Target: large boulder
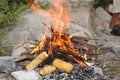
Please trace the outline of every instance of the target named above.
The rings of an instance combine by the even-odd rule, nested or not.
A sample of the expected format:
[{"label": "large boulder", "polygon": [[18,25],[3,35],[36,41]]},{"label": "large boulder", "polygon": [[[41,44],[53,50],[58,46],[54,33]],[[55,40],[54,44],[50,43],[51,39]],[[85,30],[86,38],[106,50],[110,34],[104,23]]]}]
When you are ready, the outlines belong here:
[{"label": "large boulder", "polygon": [[98,7],[96,10],[97,17],[98,15],[103,21],[110,22],[111,18],[111,16],[106,10],[101,7]]},{"label": "large boulder", "polygon": [[[46,25],[49,25],[49,21],[48,20],[47,21],[45,17],[41,16],[32,10],[27,10],[27,11],[21,14],[20,16],[22,20],[20,20],[16,27],[17,28],[15,28],[11,31],[3,38],[1,40],[2,44],[4,44],[4,46],[9,46],[13,48],[14,48],[19,45],[24,44],[22,43],[29,42],[31,40],[41,40],[42,38],[41,33],[45,33],[45,27],[43,26],[46,26],[42,23],[48,24]],[[71,23],[70,27],[71,26],[70,32],[72,33],[76,33],[80,35],[81,33],[83,37],[85,34],[85,32],[91,36],[90,32],[86,29],[84,28],[80,28],[82,27]],[[42,10],[43,14],[44,14],[47,12],[43,11]]]},{"label": "large boulder", "polygon": [[5,45],[3,46],[10,46],[14,47],[21,44],[25,42],[28,42],[30,40],[37,40],[35,39],[40,40],[42,39],[41,34],[41,33],[46,31],[45,30],[43,23],[47,23],[47,20],[43,17],[41,16],[37,13],[31,10],[28,10],[24,12],[20,15],[21,20],[19,22],[13,30],[9,32],[8,33],[6,36],[1,39],[1,43]]}]

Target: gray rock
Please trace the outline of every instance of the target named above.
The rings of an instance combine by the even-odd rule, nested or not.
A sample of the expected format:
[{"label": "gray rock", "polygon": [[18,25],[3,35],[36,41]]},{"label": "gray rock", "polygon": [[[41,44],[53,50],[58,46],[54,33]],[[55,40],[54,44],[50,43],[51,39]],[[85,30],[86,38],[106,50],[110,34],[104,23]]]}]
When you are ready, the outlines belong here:
[{"label": "gray rock", "polygon": [[92,67],[94,68],[95,75],[97,73],[101,75],[103,75],[102,69],[98,67],[94,67],[96,66]]},{"label": "gray rock", "polygon": [[[20,45],[20,44],[25,42],[29,42],[29,40],[41,40],[42,38],[41,33],[43,33],[44,35],[45,29],[43,23],[47,24],[49,27],[49,22],[50,21],[46,20],[46,18],[40,15],[32,10],[27,10],[20,15],[21,20],[17,23],[16,27],[0,40],[2,44],[6,47],[10,47],[14,48],[18,45]],[[70,0],[69,3],[70,1],[71,5],[73,5],[72,11],[73,17],[76,17],[71,21],[74,22],[76,24],[80,25],[88,29],[88,26],[91,26],[91,23],[92,21],[90,17],[91,17],[91,13],[93,8],[91,4],[89,4],[92,0],[85,0],[87,1],[79,0]],[[77,5],[79,6],[76,9],[74,8],[76,4]],[[46,13],[43,9],[42,14],[46,14]],[[40,0],[38,1],[43,2],[44,2],[44,0]],[[45,0],[46,1],[54,1],[52,0]],[[86,4],[87,2],[88,4]],[[75,4],[72,4],[73,3]]]},{"label": "gray rock", "polygon": [[84,37],[89,37],[87,36],[92,37],[93,37],[91,33],[88,29],[85,28],[72,23],[71,22],[71,26],[69,31],[71,35],[81,36]]},{"label": "gray rock", "polygon": [[120,78],[117,77],[112,80],[120,80]]},{"label": "gray rock", "polygon": [[4,57],[0,57],[0,72],[11,72],[15,70],[16,66],[14,62],[13,63],[13,58],[10,56],[6,56]]},{"label": "gray rock", "polygon": [[[82,0],[80,2],[80,0],[76,3],[79,4],[78,7],[73,7],[72,10],[71,14],[73,17],[72,22],[87,29],[89,29],[92,25],[92,21],[94,20],[92,20],[94,16],[93,17],[94,13],[94,9],[92,5],[92,3],[91,5],[88,1],[86,4],[86,1],[82,1]],[[74,5],[73,4],[73,6],[74,6]]]},{"label": "gray rock", "polygon": [[0,80],[16,80],[8,73],[0,73]]},{"label": "gray rock", "polygon": [[[96,33],[96,36],[100,36],[99,37],[107,34],[108,35],[109,35],[111,30],[110,31],[109,24],[110,22],[109,21],[105,21],[100,18],[97,13],[94,15],[93,24],[94,25],[90,28],[93,30],[92,33],[94,36]],[[95,33],[94,34],[94,32],[95,32]]]},{"label": "gray rock", "polygon": [[20,71],[12,72],[11,75],[17,80],[40,80],[40,76],[39,73],[35,72],[37,71],[32,70],[30,71]]},{"label": "gray rock", "polygon": [[119,57],[120,57],[120,45],[115,45],[112,47],[112,51]]},{"label": "gray rock", "polygon": [[98,15],[103,21],[110,22],[111,18],[111,15],[105,10],[101,7],[98,7],[96,10],[97,17]]},{"label": "gray rock", "polygon": [[[22,44],[26,42],[29,42],[31,40],[41,40],[42,38],[41,34],[39,33],[45,33],[45,28],[43,24],[44,23],[48,25],[49,27],[49,23],[48,19],[47,21],[45,17],[41,16],[35,12],[31,10],[27,10],[26,12],[22,13],[20,17],[23,19],[18,23],[16,28],[15,28],[11,31],[3,38],[1,39],[1,43],[8,47],[10,47],[15,48],[16,46],[21,44],[22,42]],[[74,31],[75,33],[77,32],[78,34],[78,32],[82,31],[83,33],[83,31],[79,29],[80,30],[76,30],[78,29],[79,26],[75,27],[77,26],[73,27],[75,26],[73,25],[71,25],[71,28],[72,34],[74,32],[72,31],[73,29],[75,30],[77,31]],[[43,11],[41,12],[44,14],[47,12]],[[25,51],[24,49],[21,50]],[[21,53],[20,51],[19,53]],[[75,28],[76,28],[76,29],[74,29]]]},{"label": "gray rock", "polygon": [[[24,12],[20,15],[20,17],[21,19],[17,25],[16,28],[15,28],[11,31],[4,37],[1,39],[1,43],[5,45],[6,46],[14,48],[18,45],[20,45],[22,43],[29,42],[29,40],[41,40],[42,38],[41,33],[44,33],[45,31],[45,29],[43,23],[47,24],[45,23],[47,23],[46,19],[42,16],[41,16],[37,13],[32,10],[28,10]],[[44,14],[44,11],[43,12]]]},{"label": "gray rock", "polygon": [[26,49],[22,46],[19,47],[14,49],[12,53],[12,57],[16,58],[17,57],[21,55],[26,52]]}]

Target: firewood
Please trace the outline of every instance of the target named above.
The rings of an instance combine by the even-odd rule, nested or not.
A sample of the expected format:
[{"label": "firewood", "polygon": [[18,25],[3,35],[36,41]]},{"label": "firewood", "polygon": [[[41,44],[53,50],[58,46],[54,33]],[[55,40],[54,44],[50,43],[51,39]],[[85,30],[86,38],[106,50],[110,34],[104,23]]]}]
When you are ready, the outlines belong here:
[{"label": "firewood", "polygon": [[18,62],[19,61],[26,60],[30,60],[34,59],[34,55],[22,55],[16,58],[15,59],[14,61]]},{"label": "firewood", "polygon": [[81,40],[85,41],[94,40],[98,40],[96,39],[91,38],[89,37],[85,37],[77,36],[73,36],[72,35],[71,40]]},{"label": "firewood", "polygon": [[[80,53],[79,54],[74,54],[74,53],[68,51],[62,50],[62,49],[56,49],[56,52],[58,52],[58,53],[63,53],[61,55],[66,54],[64,56],[66,56],[67,58],[69,58],[69,55],[72,55],[74,58],[78,59],[78,61],[81,61],[81,62],[84,61],[84,57],[82,55],[85,55]],[[71,58],[71,57],[70,58]],[[72,60],[72,59],[71,59]]]},{"label": "firewood", "polygon": [[67,73],[71,73],[73,69],[73,65],[70,63],[64,61],[60,59],[55,59],[52,64],[52,65],[61,70]]},{"label": "firewood", "polygon": [[39,73],[43,76],[44,76],[53,72],[56,70],[56,67],[49,65],[50,66],[46,66],[40,69]]},{"label": "firewood", "polygon": [[79,57],[80,55],[80,53],[76,54],[70,51],[66,51],[61,49],[57,49],[54,51],[67,54],[70,54],[76,57]]},{"label": "firewood", "polygon": [[41,63],[50,56],[46,53],[48,52],[43,52],[41,53],[33,60],[28,64],[27,63],[26,69],[29,70],[33,70],[34,69]]},{"label": "firewood", "polygon": [[75,56],[70,55],[68,56],[76,62],[80,64],[80,65],[84,67],[87,66],[83,61],[81,57],[81,59],[77,58],[73,57]]}]

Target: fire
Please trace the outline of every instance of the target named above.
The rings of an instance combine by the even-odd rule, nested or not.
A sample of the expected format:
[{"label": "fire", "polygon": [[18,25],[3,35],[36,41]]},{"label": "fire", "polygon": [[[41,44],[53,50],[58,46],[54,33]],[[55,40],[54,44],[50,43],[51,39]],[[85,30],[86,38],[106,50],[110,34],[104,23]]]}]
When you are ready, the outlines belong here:
[{"label": "fire", "polygon": [[[60,49],[61,50],[67,51],[75,54],[79,54],[80,53],[79,50],[75,49],[70,39],[70,35],[69,35],[64,32],[70,28],[70,25],[71,17],[68,11],[67,12],[67,8],[64,8],[62,4],[63,4],[63,2],[59,0],[56,0],[53,4],[53,5],[49,10],[48,8],[47,13],[43,14],[42,14],[41,9],[39,5],[38,0],[32,1],[34,0],[30,0],[31,6],[35,11],[41,15],[45,16],[44,17],[50,21],[52,20],[52,27],[50,27],[46,26],[46,27],[51,33],[51,35],[49,36],[45,35],[47,34],[44,35],[42,40],[36,48],[34,49],[33,50],[31,53],[36,53],[36,52],[41,50],[46,45],[47,41],[47,37],[49,37],[48,49],[47,51],[50,56],[56,48]],[[81,61],[78,60],[73,57],[70,56],[73,60],[84,66],[86,65]],[[85,55],[85,59],[87,59],[86,57]]]}]

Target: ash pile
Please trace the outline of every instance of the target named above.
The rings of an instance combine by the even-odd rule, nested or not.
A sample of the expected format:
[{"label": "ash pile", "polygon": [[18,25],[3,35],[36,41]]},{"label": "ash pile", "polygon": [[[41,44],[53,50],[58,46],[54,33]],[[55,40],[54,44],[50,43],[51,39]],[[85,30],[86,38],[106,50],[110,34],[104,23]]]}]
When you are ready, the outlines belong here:
[{"label": "ash pile", "polygon": [[[92,66],[90,67],[91,66],[83,68],[84,67],[82,67],[78,64],[74,64],[74,68],[72,72],[69,74],[62,72],[64,71],[57,70],[53,73],[51,74],[45,75],[47,76],[40,77],[40,80],[106,80],[105,77],[102,72],[102,69],[101,69],[97,67]],[[95,70],[97,69],[100,71]]]}]

